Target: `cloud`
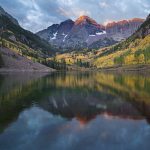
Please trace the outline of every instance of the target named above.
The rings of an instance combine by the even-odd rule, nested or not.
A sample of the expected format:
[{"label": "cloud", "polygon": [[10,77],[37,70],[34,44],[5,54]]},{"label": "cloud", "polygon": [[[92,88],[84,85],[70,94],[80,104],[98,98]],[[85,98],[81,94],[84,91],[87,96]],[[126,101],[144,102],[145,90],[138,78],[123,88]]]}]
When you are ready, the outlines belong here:
[{"label": "cloud", "polygon": [[80,9],[79,8],[75,8],[70,10],[63,9],[65,8],[60,7],[58,11],[60,14],[66,17],[70,18],[71,17],[73,19],[75,19],[79,17],[79,16],[86,15],[90,16],[91,14],[89,11]]},{"label": "cloud", "polygon": [[69,5],[67,6],[73,5],[74,1],[75,0],[57,0],[57,2],[64,5]]},{"label": "cloud", "polygon": [[100,2],[99,4],[101,8],[108,8],[109,6],[106,2],[102,1],[104,2]]},{"label": "cloud", "polygon": [[61,7],[59,7],[58,12],[62,15],[66,17],[69,17],[70,16],[70,12],[69,12],[65,9]]},{"label": "cloud", "polygon": [[70,18],[74,20],[78,17],[82,15],[87,15],[91,17],[97,21],[99,23],[104,23],[109,21],[107,20],[113,20],[115,21],[123,19],[128,19],[136,17],[145,18],[150,12],[150,1],[148,0],[114,0],[60,0],[45,0],[47,1],[39,0],[12,0],[14,1],[6,0],[0,0],[0,5],[9,13],[16,18],[19,22],[24,28],[34,32],[36,32],[45,28],[49,26],[54,23],[60,23],[60,22]]}]

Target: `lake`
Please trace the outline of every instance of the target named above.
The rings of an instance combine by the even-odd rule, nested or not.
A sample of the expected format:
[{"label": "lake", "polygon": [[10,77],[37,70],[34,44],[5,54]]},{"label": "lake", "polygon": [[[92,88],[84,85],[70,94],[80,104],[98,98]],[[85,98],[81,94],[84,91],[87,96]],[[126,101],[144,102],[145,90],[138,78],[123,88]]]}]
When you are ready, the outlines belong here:
[{"label": "lake", "polygon": [[28,73],[16,74],[1,74],[0,77],[0,150],[149,150],[150,148],[150,75],[142,75],[137,73],[133,74],[129,73],[122,74],[116,73],[108,73],[96,72],[92,73],[58,72],[48,74],[40,74],[36,73],[32,74]]}]

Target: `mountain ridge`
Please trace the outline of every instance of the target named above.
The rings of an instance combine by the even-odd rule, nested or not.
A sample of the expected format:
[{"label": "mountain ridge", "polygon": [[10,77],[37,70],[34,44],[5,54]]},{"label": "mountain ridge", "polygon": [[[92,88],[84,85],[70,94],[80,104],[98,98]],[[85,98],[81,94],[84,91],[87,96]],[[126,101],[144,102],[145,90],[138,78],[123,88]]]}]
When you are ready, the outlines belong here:
[{"label": "mountain ridge", "polygon": [[19,26],[19,22],[16,20],[18,19],[16,19],[9,14],[0,6],[0,16],[4,15],[5,16],[6,16],[15,24]]},{"label": "mountain ridge", "polygon": [[[102,39],[107,39],[107,47],[108,45],[112,45],[112,42],[108,44],[108,41],[115,41],[114,43],[118,42],[127,38],[135,32],[138,28],[144,21],[144,19],[139,18],[135,18],[127,20],[125,20],[109,23],[105,25],[99,24],[93,19],[87,16],[81,16],[74,21],[70,19],[69,19],[71,23],[66,33],[61,32],[60,36],[59,31],[57,28],[63,23],[63,24],[67,24],[67,22],[66,21],[62,22],[59,24],[58,23],[56,29],[53,24],[52,26],[51,26],[46,29],[40,31],[36,33],[37,35],[46,40],[53,45],[63,48],[74,48],[72,49],[79,48],[87,48],[92,47],[89,45],[93,45],[93,48],[97,48],[96,45],[94,47],[94,43],[98,41],[102,41]],[[105,47],[104,43],[99,43],[100,47]],[[53,29],[55,29],[55,32],[53,32]]]},{"label": "mountain ridge", "polygon": [[[56,55],[55,60],[58,61],[61,59],[65,60],[68,65],[69,65],[71,70],[76,67],[74,67],[74,66],[93,69],[95,70],[99,70],[122,71],[136,71],[145,72],[145,71],[149,72],[150,64],[150,14],[141,26],[129,37],[127,39],[115,44],[115,45],[110,46],[102,48],[100,47],[99,43],[104,43],[104,40],[107,44],[107,41],[105,41],[105,38],[99,41],[95,42],[95,45],[98,46],[96,50],[92,48],[92,50],[88,49],[82,49],[81,51],[77,51],[75,50],[71,52],[70,51],[60,54]],[[134,22],[137,19],[133,19]]]},{"label": "mountain ridge", "polygon": [[7,71],[34,71],[47,72],[52,71],[54,70],[42,64],[46,63],[45,62],[45,57],[53,53],[51,45],[46,41],[42,39],[38,36],[29,31],[22,28],[19,24],[17,20],[15,19],[2,8],[0,7],[0,29],[1,34],[0,43],[0,71],[6,72]]},{"label": "mountain ridge", "polygon": [[150,65],[150,13],[147,18],[144,22],[138,29],[138,30],[134,32],[131,36],[124,41],[119,43],[114,46],[108,48],[99,55],[95,61],[94,59],[94,65],[98,68],[103,68],[111,70],[111,69],[114,70],[118,69],[119,70],[143,70],[149,70]]}]

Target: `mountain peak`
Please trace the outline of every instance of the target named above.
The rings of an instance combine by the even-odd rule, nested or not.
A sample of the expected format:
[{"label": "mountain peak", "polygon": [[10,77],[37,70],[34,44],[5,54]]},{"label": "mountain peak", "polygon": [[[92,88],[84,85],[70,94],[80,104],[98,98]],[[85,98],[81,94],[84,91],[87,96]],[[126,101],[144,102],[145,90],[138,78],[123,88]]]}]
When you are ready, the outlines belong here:
[{"label": "mountain peak", "polygon": [[73,20],[69,19],[68,19],[63,22],[75,22]]},{"label": "mountain peak", "polygon": [[96,24],[97,26],[97,22],[91,18],[87,16],[83,15],[84,16],[80,16],[75,22],[76,25],[84,23]]},{"label": "mountain peak", "polygon": [[74,21],[70,19],[68,19],[60,23],[60,25],[69,24],[74,24]]},{"label": "mountain peak", "polygon": [[[117,42],[123,40],[127,38],[137,30],[137,29],[143,22],[144,21],[139,21],[140,19],[135,18],[131,21],[129,20],[124,20],[107,24],[106,26],[99,24],[94,20],[88,16],[83,15],[85,16],[80,16],[75,22],[69,19],[65,21],[60,23],[57,28],[48,28],[51,29],[46,31],[44,30],[37,34],[42,38],[48,40],[51,44],[61,46],[59,47],[68,48],[73,48],[78,47],[76,48],[86,47],[92,44],[92,48],[101,46],[105,46],[114,43],[114,41]],[[109,39],[108,41],[106,40],[105,42],[105,38]],[[97,43],[101,42],[100,43],[100,44]]]},{"label": "mountain peak", "polygon": [[85,19],[92,19],[88,16],[84,15],[82,17],[81,15],[78,19],[84,20]]}]

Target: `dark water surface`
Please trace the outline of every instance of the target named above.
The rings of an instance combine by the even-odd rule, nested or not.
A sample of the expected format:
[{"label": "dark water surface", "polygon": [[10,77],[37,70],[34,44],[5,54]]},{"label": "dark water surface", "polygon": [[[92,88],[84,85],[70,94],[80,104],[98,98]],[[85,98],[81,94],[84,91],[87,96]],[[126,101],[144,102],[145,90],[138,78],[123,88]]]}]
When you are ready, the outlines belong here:
[{"label": "dark water surface", "polygon": [[53,73],[48,75],[32,74],[22,74],[0,75],[0,150],[149,150],[150,148],[150,76],[125,74],[125,75],[118,74],[90,73]]}]

